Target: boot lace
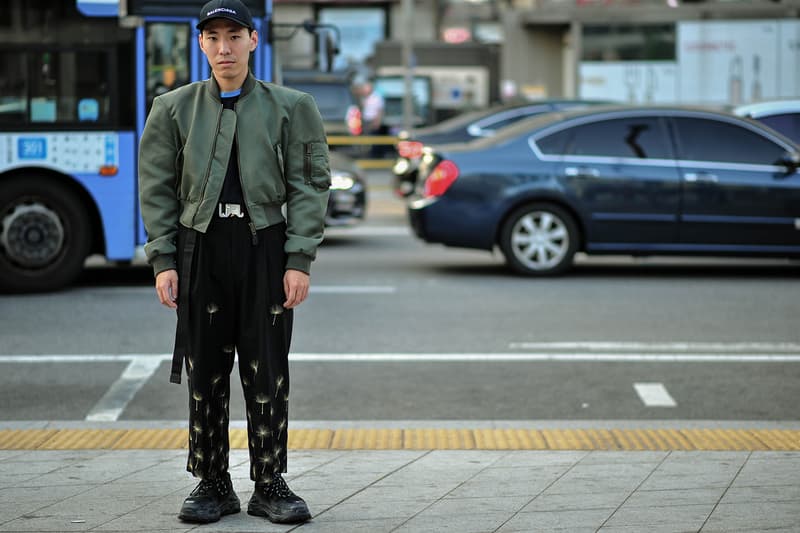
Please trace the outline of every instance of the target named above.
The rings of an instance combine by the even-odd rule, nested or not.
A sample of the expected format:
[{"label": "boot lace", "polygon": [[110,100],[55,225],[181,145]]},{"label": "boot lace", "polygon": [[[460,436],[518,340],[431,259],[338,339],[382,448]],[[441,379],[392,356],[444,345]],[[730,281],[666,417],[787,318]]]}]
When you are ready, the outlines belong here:
[{"label": "boot lace", "polygon": [[282,498],[291,498],[296,497],[280,474],[274,476],[271,482],[263,484],[260,488],[267,496]]},{"label": "boot lace", "polygon": [[225,477],[218,477],[214,478],[203,478],[192,492],[191,495],[200,495],[223,496],[227,495],[229,490],[229,480]]}]

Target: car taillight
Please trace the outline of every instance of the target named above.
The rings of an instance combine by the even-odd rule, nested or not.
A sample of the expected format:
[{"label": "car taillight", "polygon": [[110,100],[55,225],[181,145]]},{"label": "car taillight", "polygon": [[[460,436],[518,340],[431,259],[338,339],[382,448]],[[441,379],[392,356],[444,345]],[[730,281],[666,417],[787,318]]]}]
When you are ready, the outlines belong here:
[{"label": "car taillight", "polygon": [[361,135],[363,131],[362,118],[360,109],[356,106],[350,106],[347,111],[346,116],[347,126],[349,131],[351,135]]},{"label": "car taillight", "polygon": [[425,181],[424,192],[424,197],[437,197],[443,195],[452,184],[459,177],[459,171],[457,166],[452,161],[444,160],[438,163]]},{"label": "car taillight", "polygon": [[423,152],[423,143],[416,141],[400,141],[397,145],[397,149],[400,156],[409,159],[417,159],[421,157]]}]

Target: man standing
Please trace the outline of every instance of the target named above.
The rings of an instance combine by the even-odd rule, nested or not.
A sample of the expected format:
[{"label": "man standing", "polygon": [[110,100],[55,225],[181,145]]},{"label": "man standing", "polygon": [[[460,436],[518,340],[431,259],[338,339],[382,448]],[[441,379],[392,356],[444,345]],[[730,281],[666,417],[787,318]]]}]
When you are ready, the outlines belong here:
[{"label": "man standing", "polygon": [[247,513],[266,517],[274,522],[297,523],[312,517],[304,501],[290,490],[280,474],[286,471],[289,378],[288,357],[294,308],[308,297],[310,265],[322,238],[330,177],[327,144],[319,111],[309,95],[254,79],[247,64],[259,41],[250,12],[239,0],[212,0],[202,8],[197,26],[199,46],[208,59],[212,73],[210,79],[185,86],[156,98],[142,134],[139,158],[140,209],[149,236],[145,250],[156,275],[155,287],[162,305],[177,309],[178,318],[171,381],[179,384],[185,361],[190,399],[188,471],[202,480],[184,502],[179,515],[182,520],[205,523],[241,510],[228,473],[230,376],[236,351],[246,404],[251,479],[256,482]]}]

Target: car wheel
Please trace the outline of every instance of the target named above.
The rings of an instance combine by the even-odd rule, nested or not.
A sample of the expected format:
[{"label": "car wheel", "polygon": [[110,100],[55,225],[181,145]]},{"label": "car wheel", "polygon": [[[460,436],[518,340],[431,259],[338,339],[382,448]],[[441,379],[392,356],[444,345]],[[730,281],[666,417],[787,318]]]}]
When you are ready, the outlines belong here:
[{"label": "car wheel", "polygon": [[26,292],[57,289],[73,281],[80,273],[90,248],[90,224],[85,207],[75,192],[54,180],[33,176],[22,176],[3,181],[0,190],[0,287],[3,291]]},{"label": "car wheel", "polygon": [[578,230],[574,218],[566,211],[558,206],[547,204],[530,204],[514,210],[506,221],[501,231],[500,245],[509,266],[516,272],[527,275],[549,275],[561,273],[570,268],[578,245]]}]

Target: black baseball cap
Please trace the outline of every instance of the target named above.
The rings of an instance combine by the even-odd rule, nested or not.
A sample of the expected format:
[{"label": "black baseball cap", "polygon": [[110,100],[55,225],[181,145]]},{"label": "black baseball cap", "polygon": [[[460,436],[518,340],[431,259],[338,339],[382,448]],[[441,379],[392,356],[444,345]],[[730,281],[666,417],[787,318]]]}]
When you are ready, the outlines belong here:
[{"label": "black baseball cap", "polygon": [[196,28],[202,31],[203,26],[210,20],[218,18],[222,18],[230,20],[249,29],[254,29],[253,19],[249,10],[240,0],[211,0],[204,5],[200,12],[199,21]]}]

